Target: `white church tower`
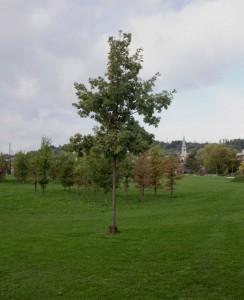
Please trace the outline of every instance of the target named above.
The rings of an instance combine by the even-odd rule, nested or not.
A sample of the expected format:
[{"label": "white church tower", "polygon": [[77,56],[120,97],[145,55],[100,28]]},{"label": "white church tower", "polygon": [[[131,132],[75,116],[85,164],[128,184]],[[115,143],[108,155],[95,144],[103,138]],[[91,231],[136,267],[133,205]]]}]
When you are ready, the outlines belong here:
[{"label": "white church tower", "polygon": [[181,162],[185,162],[186,161],[187,153],[186,146],[185,137],[183,137],[182,148],[181,149],[181,153],[180,158],[181,156]]}]

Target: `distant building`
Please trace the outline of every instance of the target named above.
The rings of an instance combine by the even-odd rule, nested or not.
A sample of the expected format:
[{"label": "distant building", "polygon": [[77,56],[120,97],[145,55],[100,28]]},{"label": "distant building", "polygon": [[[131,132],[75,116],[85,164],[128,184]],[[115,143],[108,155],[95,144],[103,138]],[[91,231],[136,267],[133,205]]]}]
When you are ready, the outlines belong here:
[{"label": "distant building", "polygon": [[187,152],[185,138],[184,136],[183,138],[181,150],[180,159],[182,163],[185,163],[187,156]]},{"label": "distant building", "polygon": [[244,148],[241,153],[237,153],[236,155],[239,160],[244,160]]},{"label": "distant building", "polygon": [[181,150],[181,152],[179,156],[180,158],[180,169],[181,173],[185,174],[186,172],[187,174],[186,165],[186,159],[188,155],[187,152],[185,137],[183,137],[182,145]]}]

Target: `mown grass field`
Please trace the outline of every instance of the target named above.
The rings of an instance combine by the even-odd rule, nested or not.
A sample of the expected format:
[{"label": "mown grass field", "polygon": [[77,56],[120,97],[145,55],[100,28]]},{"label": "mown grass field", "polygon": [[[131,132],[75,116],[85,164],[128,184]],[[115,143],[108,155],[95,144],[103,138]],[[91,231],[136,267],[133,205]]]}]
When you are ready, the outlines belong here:
[{"label": "mown grass field", "polygon": [[132,189],[126,202],[122,190],[119,191],[117,221],[120,233],[110,237],[107,230],[111,220],[111,206],[104,207],[100,199],[94,204],[91,197],[85,200],[73,189],[71,193],[64,192],[59,184],[49,184],[45,194],[35,193],[32,184],[20,184],[10,178],[0,184],[0,299],[22,299],[26,300],[45,299],[194,299],[244,299],[244,184],[231,182],[231,180],[223,177],[190,177],[184,177],[179,183],[174,197],[171,201],[166,191],[160,191],[156,197],[147,189],[144,203],[139,203],[137,189]]}]

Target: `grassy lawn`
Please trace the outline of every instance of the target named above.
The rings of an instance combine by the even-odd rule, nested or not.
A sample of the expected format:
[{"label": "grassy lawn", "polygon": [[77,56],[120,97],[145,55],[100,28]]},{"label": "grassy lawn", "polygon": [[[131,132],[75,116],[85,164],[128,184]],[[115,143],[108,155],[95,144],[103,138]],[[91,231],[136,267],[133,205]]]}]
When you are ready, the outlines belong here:
[{"label": "grassy lawn", "polygon": [[144,203],[139,203],[137,189],[132,189],[127,200],[123,199],[123,190],[119,191],[117,221],[120,233],[113,236],[107,234],[111,219],[111,207],[102,206],[101,195],[95,204],[91,197],[85,200],[73,189],[71,193],[66,192],[57,184],[49,184],[45,195],[35,193],[32,184],[23,185],[10,178],[0,184],[0,299],[32,299],[196,299],[244,299],[244,183],[235,183],[225,177],[184,177],[179,183],[174,197],[171,201],[166,191],[160,191],[156,197],[151,190],[147,190]]}]

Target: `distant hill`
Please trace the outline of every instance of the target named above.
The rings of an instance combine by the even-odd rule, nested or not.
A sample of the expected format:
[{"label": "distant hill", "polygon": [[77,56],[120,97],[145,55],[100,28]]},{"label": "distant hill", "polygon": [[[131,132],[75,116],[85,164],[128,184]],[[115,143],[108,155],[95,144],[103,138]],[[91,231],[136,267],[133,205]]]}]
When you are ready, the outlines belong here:
[{"label": "distant hill", "polygon": [[[165,148],[166,153],[173,152],[180,153],[181,151],[182,144],[182,140],[177,140],[169,143],[160,141],[155,141],[155,144],[160,145],[164,150]],[[187,152],[187,153],[191,153],[196,152],[208,144],[206,143],[188,142],[186,140]]]},{"label": "distant hill", "polygon": [[[166,153],[173,152],[181,153],[182,140],[177,140],[169,143],[161,141],[155,141],[155,144],[160,145],[164,150],[165,148]],[[220,143],[233,147],[236,151],[241,152],[244,147],[244,139],[235,139],[231,140],[223,139],[224,140],[220,140]],[[204,147],[209,143],[186,142],[187,150],[187,153],[191,153],[199,151],[199,150]]]}]

